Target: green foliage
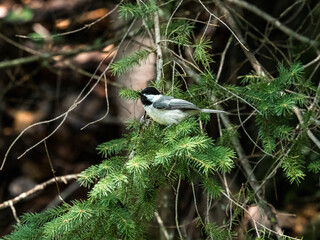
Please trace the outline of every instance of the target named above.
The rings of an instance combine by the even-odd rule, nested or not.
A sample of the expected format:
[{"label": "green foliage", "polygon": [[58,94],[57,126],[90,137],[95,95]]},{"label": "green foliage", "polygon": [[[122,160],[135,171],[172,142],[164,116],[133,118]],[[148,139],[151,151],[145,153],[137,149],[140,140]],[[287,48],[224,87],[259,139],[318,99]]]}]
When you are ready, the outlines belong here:
[{"label": "green foliage", "polygon": [[211,41],[209,40],[205,40],[201,38],[199,42],[193,46],[195,47],[193,55],[194,58],[197,62],[202,64],[205,68],[209,68],[210,63],[214,62],[209,54],[207,49],[210,49],[211,47]]},{"label": "green foliage", "polygon": [[[105,157],[121,153],[125,150],[125,156],[118,156],[110,157],[99,164],[88,168],[80,174],[79,183],[85,186],[93,186],[88,195],[88,200],[80,202],[76,201],[72,203],[41,214],[25,214],[24,219],[24,224],[18,226],[18,230],[12,233],[7,239],[18,239],[19,234],[25,234],[32,239],[40,238],[47,239],[92,239],[102,235],[104,239],[142,239],[145,234],[147,222],[151,220],[156,209],[158,189],[168,184],[177,177],[186,178],[197,177],[202,180],[201,187],[213,197],[218,197],[222,190],[218,183],[213,179],[214,173],[218,171],[222,173],[230,171],[233,166],[234,152],[228,148],[215,145],[212,140],[204,133],[200,131],[198,123],[193,117],[179,124],[166,129],[155,123],[141,131],[139,126],[132,124],[130,133],[123,138],[109,141],[98,146],[99,153]],[[211,235],[223,233],[208,226]],[[96,230],[101,225],[102,229]],[[31,230],[36,227],[36,231]]]},{"label": "green foliage", "polygon": [[296,159],[292,157],[290,158],[286,158],[282,160],[282,167],[284,171],[285,174],[291,183],[296,182],[296,183],[300,183],[301,181],[305,176],[304,172],[302,170],[303,168],[298,158]]},{"label": "green foliage", "polygon": [[313,161],[310,163],[309,162],[308,169],[309,171],[314,173],[316,174],[320,172],[320,160],[318,159]]},{"label": "green foliage", "polygon": [[211,239],[220,240],[231,239],[231,233],[227,230],[229,229],[224,229],[216,225],[218,224],[214,223],[210,223],[205,226],[205,230],[208,235]]},{"label": "green foliage", "polygon": [[126,139],[121,138],[119,139],[115,139],[108,142],[103,143],[99,145],[96,149],[97,149],[99,154],[106,158],[109,155],[117,154],[119,153],[126,147],[127,141]]},{"label": "green foliage", "polygon": [[202,182],[202,186],[210,196],[214,198],[218,198],[220,195],[222,191],[222,189],[218,182],[212,178],[208,177],[204,178],[203,178]]},{"label": "green foliage", "polygon": [[304,82],[303,75],[303,69],[299,63],[297,64],[292,64],[290,67],[286,68],[282,65],[279,66],[279,77],[272,79],[268,79],[267,77],[254,75],[253,74],[245,76],[242,82],[245,83],[249,83],[243,90],[246,98],[256,105],[261,114],[265,118],[270,118],[274,116],[281,117],[289,117],[292,113],[293,107],[296,105],[302,105],[306,97],[303,92],[300,93],[298,88],[297,91],[286,91],[295,87],[303,82]]},{"label": "green foliage", "polygon": [[[303,107],[311,91],[315,91],[311,84],[307,84],[307,87],[300,87],[306,82],[301,64],[292,64],[287,67],[281,64],[278,68],[279,77],[271,79],[265,76],[259,76],[255,74],[251,74],[244,77],[242,82],[247,85],[243,88],[238,88],[237,91],[256,106],[259,112],[256,118],[256,122],[259,128],[258,135],[264,149],[268,154],[273,154],[277,151],[281,162],[281,166],[285,175],[291,183],[295,182],[299,184],[305,175],[303,166],[305,162],[303,155],[304,147],[307,146],[309,141],[306,135],[307,128],[305,127],[309,120],[312,113],[303,111],[302,116],[304,123],[301,127],[302,132],[298,136],[294,136],[294,132],[296,131],[297,119],[294,112],[294,107]],[[308,167],[309,170],[317,171],[317,164],[313,162]],[[290,149],[287,152],[283,149]]]},{"label": "green foliage", "polygon": [[276,150],[277,142],[282,141],[288,141],[293,131],[293,127],[294,125],[291,119],[293,116],[293,108],[296,106],[301,106],[304,102],[306,96],[303,92],[295,91],[286,91],[295,87],[303,81],[303,70],[300,64],[294,64],[286,68],[282,65],[278,68],[280,76],[274,79],[269,79],[264,76],[258,76],[254,74],[244,76],[243,83],[250,83],[245,87],[239,91],[243,91],[244,96],[256,106],[260,113],[257,117],[257,122],[259,125],[259,137],[266,152],[271,153]]},{"label": "green foliage", "polygon": [[158,6],[156,5],[155,1],[149,1],[147,2],[140,2],[140,4],[126,3],[121,5],[119,11],[120,17],[127,19],[127,18],[136,17],[145,17],[159,10]]},{"label": "green foliage", "polygon": [[137,100],[139,99],[139,95],[137,91],[128,89],[121,89],[119,93],[119,96],[125,99],[130,100]]},{"label": "green foliage", "polygon": [[[101,163],[90,167],[80,173],[78,181],[81,186],[90,188],[87,200],[74,202],[37,214],[27,213],[22,218],[22,222],[16,226],[16,231],[4,238],[9,240],[32,239],[145,239],[148,229],[148,224],[153,218],[159,204],[159,195],[164,187],[173,185],[178,178],[190,182],[197,178],[205,195],[214,198],[219,198],[223,190],[215,175],[230,173],[235,166],[234,161],[235,155],[231,139],[240,138],[239,125],[232,125],[222,131],[222,135],[216,143],[203,130],[195,118],[191,118],[167,128],[155,123],[142,127],[137,120],[128,121],[128,133],[121,138],[102,143],[97,148],[98,152],[104,159]],[[201,65],[195,68],[204,69],[199,76],[197,83],[192,85],[182,84],[179,78],[183,74],[171,76],[176,82],[164,93],[191,101],[201,108],[214,108],[215,100],[237,96],[253,105],[257,113],[255,121],[258,143],[262,145],[263,151],[275,162],[279,162],[284,174],[290,182],[300,183],[305,176],[305,162],[304,151],[309,142],[306,135],[313,112],[302,111],[303,124],[296,131],[298,121],[293,111],[295,107],[303,107],[310,98],[310,94],[317,91],[309,80],[305,79],[302,65],[298,63],[287,66],[279,65],[277,78],[272,78],[251,73],[243,77],[242,82],[243,86],[221,86],[217,81],[214,73],[210,72],[210,66],[214,62],[209,52],[213,42],[204,38],[193,44],[194,25],[191,21],[171,19],[170,24],[164,23],[160,26],[161,38],[180,50],[186,47],[194,48],[192,63]],[[120,6],[119,13],[122,18],[142,18],[148,30],[148,34],[152,34],[152,14],[160,10],[155,1],[138,2],[139,4],[125,3]],[[123,74],[147,59],[154,50],[143,49],[119,60],[111,65],[111,75],[119,75]],[[211,239],[232,239],[231,229],[205,222],[203,226],[204,234]],[[21,16],[13,12],[6,17],[11,21],[26,21],[34,16],[27,8]],[[239,194],[241,199],[245,200],[247,204],[256,202],[256,192],[244,186],[243,194]],[[122,88],[118,94],[123,98],[130,100],[137,100],[139,96],[137,91]],[[311,172],[316,173],[320,172],[320,160],[312,160],[306,167]],[[169,84],[163,79],[153,84],[163,91]],[[204,125],[210,120],[210,114],[202,113],[198,117]],[[163,55],[165,66],[170,66],[172,59],[165,51]],[[235,207],[231,217],[236,218],[243,213],[243,209]],[[176,69],[184,67],[176,60]]]},{"label": "green foliage", "polygon": [[34,10],[30,8],[26,7],[25,8],[21,8],[15,9],[11,11],[6,15],[5,19],[12,22],[23,22],[30,21],[34,16]]},{"label": "green foliage", "polygon": [[119,75],[123,74],[127,71],[131,69],[135,66],[139,65],[144,59],[145,61],[152,51],[150,51],[145,49],[137,51],[133,54],[123,58],[116,62],[111,65],[111,73],[114,75]]},{"label": "green foliage", "polygon": [[170,26],[163,26],[161,30],[163,36],[166,32],[164,31],[167,31],[167,37],[169,39],[178,45],[190,45],[191,43],[189,39],[190,39],[192,32],[193,29],[195,28],[193,24],[188,21],[184,20],[172,20],[169,25]]}]

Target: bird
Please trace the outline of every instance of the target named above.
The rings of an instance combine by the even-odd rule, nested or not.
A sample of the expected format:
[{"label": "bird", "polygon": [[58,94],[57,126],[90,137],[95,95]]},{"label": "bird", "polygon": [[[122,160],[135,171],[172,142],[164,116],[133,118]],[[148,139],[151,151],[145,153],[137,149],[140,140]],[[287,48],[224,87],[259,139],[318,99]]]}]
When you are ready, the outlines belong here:
[{"label": "bird", "polygon": [[201,112],[208,113],[215,113],[222,114],[220,113],[228,114],[227,112],[220,110],[206,109],[202,109],[190,102],[182,99],[178,99],[171,96],[162,95],[156,88],[152,87],[147,87],[139,92],[141,102],[147,114],[155,121],[160,124],[168,126],[178,124],[184,120]]}]

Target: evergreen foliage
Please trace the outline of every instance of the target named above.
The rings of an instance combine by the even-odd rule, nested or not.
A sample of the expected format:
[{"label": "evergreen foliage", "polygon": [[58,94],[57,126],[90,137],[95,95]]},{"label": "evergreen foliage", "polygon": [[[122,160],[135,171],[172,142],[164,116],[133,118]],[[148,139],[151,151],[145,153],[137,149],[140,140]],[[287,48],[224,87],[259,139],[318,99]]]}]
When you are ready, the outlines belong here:
[{"label": "evergreen foliage", "polygon": [[[90,189],[87,200],[77,201],[54,208],[38,214],[25,214],[13,233],[5,237],[6,240],[39,239],[148,239],[148,224],[153,218],[159,203],[159,195],[166,186],[175,185],[179,178],[190,184],[196,179],[200,184],[204,195],[214,199],[221,197],[224,187],[218,180],[218,176],[224,176],[232,171],[238,161],[232,140],[240,137],[239,131],[240,125],[231,125],[221,131],[221,137],[216,141],[206,133],[204,126],[210,121],[210,114],[201,114],[196,118],[190,118],[178,124],[166,128],[154,122],[150,124],[141,124],[135,120],[128,122],[128,133],[121,138],[102,143],[96,149],[103,159],[101,163],[90,167],[82,172],[78,180],[79,184]],[[183,84],[177,80],[172,85],[164,80],[153,84],[169,95],[189,100],[202,108],[211,108],[216,101],[227,98],[241,100],[245,104],[250,103],[255,109],[255,122],[258,141],[256,145],[264,153],[270,164],[281,166],[284,175],[290,183],[301,183],[306,175],[306,171],[317,174],[320,170],[320,160],[306,157],[310,141],[306,134],[316,115],[305,107],[310,99],[309,95],[315,95],[317,90],[310,81],[306,80],[303,67],[300,63],[284,64],[279,65],[277,77],[262,76],[254,72],[243,77],[241,86],[220,85],[216,82],[215,75],[209,70],[214,61],[209,51],[212,45],[211,39],[202,38],[196,41],[192,39],[194,24],[189,21],[172,19],[168,25],[165,23],[161,25],[161,34],[166,36],[171,44],[178,49],[188,47],[193,49],[192,60],[200,70],[196,84]],[[147,20],[160,9],[154,0],[138,4],[128,3],[122,4],[119,10],[120,16],[125,19],[133,17]],[[142,49],[112,64],[110,72],[114,75],[121,75],[138,65],[148,57],[154,50]],[[219,226],[214,222],[206,221],[199,226],[205,237],[218,240],[231,239],[234,234],[229,226],[239,224],[230,218],[230,224]],[[124,89],[118,94],[123,98],[136,101],[139,97],[136,91]],[[259,202],[255,192],[245,185],[245,194],[248,202]],[[302,112],[303,124],[299,122],[294,113],[295,106],[305,110]],[[234,207],[233,214],[237,217],[243,213],[242,208]],[[164,59],[170,64],[172,60],[168,57]],[[180,79],[174,74],[173,79]]]},{"label": "evergreen foliage", "polygon": [[[306,84],[304,88],[299,87],[305,84],[303,68],[299,62],[286,67],[282,64],[278,68],[278,77],[271,79],[265,76],[260,76],[255,74],[251,74],[244,77],[242,83],[247,85],[237,89],[238,93],[256,106],[259,113],[256,118],[259,129],[258,134],[265,151],[270,154],[276,154],[284,173],[291,183],[295,182],[299,184],[305,176],[304,159],[304,152],[306,144],[310,141],[305,137],[306,130],[305,126],[301,126],[301,133],[297,136],[294,135],[297,122],[293,109],[295,107],[303,107],[310,93],[317,90],[310,84]],[[308,122],[312,115],[312,112],[305,112],[303,116]],[[286,146],[285,150],[283,146]]]},{"label": "evergreen foliage", "polygon": [[[234,152],[229,148],[215,145],[207,135],[199,130],[198,122],[192,118],[165,130],[161,126],[155,123],[148,127],[143,128],[140,133],[138,127],[133,127],[133,132],[122,139],[111,140],[98,146],[98,151],[104,157],[108,157],[101,164],[93,166],[82,172],[78,181],[83,186],[93,186],[88,195],[88,201],[75,201],[71,205],[67,204],[41,214],[26,214],[23,219],[23,224],[17,226],[17,230],[5,239],[19,239],[20,234],[25,234],[32,239],[40,238],[47,239],[99,239],[102,235],[104,239],[144,239],[147,223],[152,218],[157,207],[157,197],[158,189],[166,185],[171,184],[173,179],[180,177],[187,180],[198,176],[202,181],[201,187],[213,197],[218,197],[222,189],[214,179],[215,172],[229,172],[234,166],[233,162]],[[124,149],[124,156],[109,156],[118,154]],[[30,228],[37,226],[37,231],[31,231]],[[103,229],[97,231],[98,226]]]},{"label": "evergreen foliage", "polygon": [[208,51],[211,47],[211,41],[209,40],[205,40],[201,38],[199,42],[193,46],[195,47],[195,48],[193,56],[195,60],[199,63],[200,63],[206,68],[210,67],[209,66],[213,61]]},{"label": "evergreen foliage", "polygon": [[161,29],[161,31],[162,35],[163,35],[167,34],[167,38],[171,41],[178,45],[187,46],[191,44],[190,37],[191,39],[192,30],[194,29],[194,25],[188,21],[184,20],[172,20],[168,26],[163,25]]},{"label": "evergreen foliage", "polygon": [[159,10],[158,6],[156,5],[155,1],[150,1],[143,3],[139,4],[127,3],[121,5],[119,11],[120,17],[127,19],[127,18],[134,17],[146,17],[151,14]]},{"label": "evergreen foliage", "polygon": [[111,73],[114,75],[120,75],[131,69],[135,66],[140,64],[143,60],[146,60],[149,55],[150,55],[151,51],[144,49],[139,51],[138,51],[131,55],[123,58],[117,62],[113,63],[111,66]]}]

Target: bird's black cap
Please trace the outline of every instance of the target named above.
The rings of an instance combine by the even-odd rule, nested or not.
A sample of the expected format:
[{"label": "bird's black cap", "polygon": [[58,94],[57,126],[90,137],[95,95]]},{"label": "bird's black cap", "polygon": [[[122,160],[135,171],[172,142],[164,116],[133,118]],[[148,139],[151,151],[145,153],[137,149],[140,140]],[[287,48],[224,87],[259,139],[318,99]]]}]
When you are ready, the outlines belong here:
[{"label": "bird's black cap", "polygon": [[160,95],[160,93],[156,88],[152,87],[148,87],[144,89],[140,92],[140,95],[144,94],[155,95]]},{"label": "bird's black cap", "polygon": [[152,87],[148,87],[144,89],[140,92],[139,91],[140,99],[141,101],[144,106],[148,106],[152,104],[152,102],[144,95],[160,95],[160,93],[156,88]]}]

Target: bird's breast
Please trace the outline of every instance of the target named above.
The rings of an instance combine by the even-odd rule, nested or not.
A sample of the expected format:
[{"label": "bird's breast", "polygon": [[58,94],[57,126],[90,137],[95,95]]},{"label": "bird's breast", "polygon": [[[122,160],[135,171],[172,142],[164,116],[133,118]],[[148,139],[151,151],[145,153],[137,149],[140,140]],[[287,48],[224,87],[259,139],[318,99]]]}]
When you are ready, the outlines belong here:
[{"label": "bird's breast", "polygon": [[177,124],[191,116],[196,114],[200,111],[184,111],[177,109],[171,110],[161,109],[157,109],[151,106],[146,106],[144,107],[148,115],[155,121],[163,125],[168,125]]}]

